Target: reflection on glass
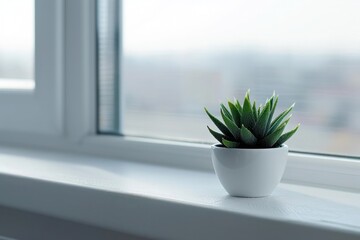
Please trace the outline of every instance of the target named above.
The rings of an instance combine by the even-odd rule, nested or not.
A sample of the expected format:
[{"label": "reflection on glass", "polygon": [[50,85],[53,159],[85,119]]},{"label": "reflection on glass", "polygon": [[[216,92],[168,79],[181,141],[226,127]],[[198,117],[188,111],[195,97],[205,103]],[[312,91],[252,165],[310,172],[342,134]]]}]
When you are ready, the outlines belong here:
[{"label": "reflection on glass", "polygon": [[8,88],[11,89],[25,89],[33,87],[34,69],[34,0],[0,0],[0,89]]},{"label": "reflection on glass", "polygon": [[358,141],[360,134],[360,16],[358,12],[360,0],[306,0],[302,1],[266,0],[188,0],[178,1],[156,0],[123,0],[123,41],[122,82],[125,95],[124,114],[124,134],[212,142],[213,141],[205,126],[211,124],[203,112],[203,107],[207,106],[211,112],[216,112],[220,101],[225,102],[227,97],[242,98],[246,90],[250,87],[253,97],[261,101],[275,90],[280,96],[279,111],[296,101],[296,105],[290,128],[301,121],[302,125],[296,136],[288,143],[292,149],[307,151],[360,156]]}]

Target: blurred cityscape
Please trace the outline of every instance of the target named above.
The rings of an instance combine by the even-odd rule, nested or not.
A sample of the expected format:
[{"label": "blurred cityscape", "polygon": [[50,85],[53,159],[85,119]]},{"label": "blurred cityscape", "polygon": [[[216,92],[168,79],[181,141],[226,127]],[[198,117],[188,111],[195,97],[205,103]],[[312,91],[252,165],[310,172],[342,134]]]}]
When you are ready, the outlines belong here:
[{"label": "blurred cityscape", "polygon": [[212,125],[202,109],[206,106],[214,114],[219,115],[219,103],[234,98],[242,99],[247,89],[251,89],[251,97],[261,103],[271,96],[274,90],[280,95],[278,109],[283,110],[296,101],[296,105],[289,128],[300,122],[301,126],[298,132],[288,143],[291,149],[303,151],[360,156],[360,145],[358,141],[360,134],[360,33],[358,24],[360,1],[354,0],[316,0],[290,1],[268,0],[227,0],[225,5],[222,0],[188,0],[178,1],[156,0],[123,0],[122,41],[123,48],[122,69],[122,85],[124,100],[123,128],[126,134],[201,142],[214,142],[205,125]]},{"label": "blurred cityscape", "polygon": [[282,111],[296,101],[295,111],[289,125],[293,126],[300,122],[302,127],[289,143],[290,147],[294,150],[360,156],[360,151],[358,141],[360,134],[360,56],[342,55],[311,55],[266,53],[253,51],[232,51],[234,52],[174,54],[134,56],[127,56],[123,57],[122,83],[125,95],[124,131],[128,134],[135,135],[203,142],[215,142],[207,131],[206,125],[212,125],[203,110],[204,105],[215,114],[219,116],[219,103],[235,97],[241,100],[246,90],[251,88],[251,98],[256,100],[259,105],[272,95],[273,91],[280,95],[279,100],[278,111]]},{"label": "blurred cityscape", "polygon": [[[122,82],[124,99],[124,133],[131,135],[211,143],[215,141],[207,131],[206,125],[214,126],[204,113],[203,107],[207,107],[214,115],[219,115],[219,104],[235,97],[241,101],[246,90],[251,88],[251,98],[259,104],[264,102],[275,90],[279,97],[278,111],[282,111],[294,102],[296,103],[289,129],[301,122],[301,128],[289,142],[290,147],[295,150],[326,153],[360,156],[360,150],[358,140],[360,136],[360,56],[330,55],[306,55],[274,54],[241,51],[229,53],[160,55],[138,56],[124,56],[122,63]],[[27,53],[5,54],[3,50],[0,55],[0,79],[22,79],[27,80],[33,77],[33,62]]]},{"label": "blurred cityscape", "polygon": [[[288,143],[293,150],[356,156],[360,156],[360,67],[360,33],[357,25],[360,2],[355,0],[338,1],[318,0],[293,1],[286,4],[278,0],[265,1],[228,0],[227,5],[218,0],[201,1],[197,0],[169,1],[163,0],[124,0],[122,33],[123,55],[121,62],[121,85],[123,100],[123,130],[125,134],[131,135],[210,143],[214,142],[205,125],[213,126],[202,109],[206,106],[214,115],[219,115],[219,104],[235,97],[241,101],[247,89],[251,89],[251,98],[257,100],[258,105],[266,100],[275,90],[279,97],[278,112],[297,102],[289,128],[301,123],[299,131]],[[34,78],[34,0],[0,0],[0,80],[30,80]],[[111,23],[104,21],[104,27],[110,38],[115,36]],[[113,66],[105,61],[104,66]]]}]

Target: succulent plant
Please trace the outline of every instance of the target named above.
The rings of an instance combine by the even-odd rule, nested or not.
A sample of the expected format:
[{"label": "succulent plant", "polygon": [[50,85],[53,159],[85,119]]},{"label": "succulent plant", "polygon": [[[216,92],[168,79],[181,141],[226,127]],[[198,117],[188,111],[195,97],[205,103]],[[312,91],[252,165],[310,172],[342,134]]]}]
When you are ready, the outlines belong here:
[{"label": "succulent plant", "polygon": [[275,96],[275,91],[270,99],[267,100],[263,106],[261,104],[257,109],[255,100],[251,105],[250,96],[250,89],[246,93],[243,104],[242,106],[235,97],[233,102],[229,101],[228,102],[229,109],[223,104],[220,105],[220,111],[223,122],[214,116],[205,108],[205,111],[210,118],[221,133],[214,131],[208,125],[207,127],[211,134],[224,146],[228,148],[273,148],[281,146],[284,143],[298,130],[300,124],[290,131],[283,134],[285,128],[292,116],[288,114],[292,111],[295,103],[272,120],[278,101],[278,96]]}]

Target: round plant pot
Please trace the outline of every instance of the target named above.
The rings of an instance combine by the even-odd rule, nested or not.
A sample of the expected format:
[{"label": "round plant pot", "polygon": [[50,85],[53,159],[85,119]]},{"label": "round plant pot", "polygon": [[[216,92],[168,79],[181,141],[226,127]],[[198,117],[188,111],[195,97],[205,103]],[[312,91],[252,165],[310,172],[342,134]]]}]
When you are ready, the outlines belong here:
[{"label": "round plant pot", "polygon": [[251,149],[231,148],[222,147],[219,144],[211,145],[212,160],[215,171],[222,185],[231,196],[242,197],[264,197],[270,195],[279,183],[283,175],[287,161],[288,149],[287,144],[277,148]]}]

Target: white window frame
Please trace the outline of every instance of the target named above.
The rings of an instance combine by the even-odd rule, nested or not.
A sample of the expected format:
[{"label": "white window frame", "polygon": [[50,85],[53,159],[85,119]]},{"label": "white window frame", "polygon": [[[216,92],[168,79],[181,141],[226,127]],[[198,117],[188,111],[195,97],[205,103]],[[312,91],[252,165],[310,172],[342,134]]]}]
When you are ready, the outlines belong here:
[{"label": "white window frame", "polygon": [[62,128],[61,110],[62,111],[60,96],[62,92],[62,87],[61,83],[63,70],[63,25],[63,6],[59,0],[52,1],[44,0],[35,0],[35,65],[35,90],[16,90],[8,91],[5,89],[0,90],[0,110],[1,114],[0,127],[0,135],[7,138],[9,134],[22,132],[50,135],[60,135]]},{"label": "white window frame", "polygon": [[[45,132],[42,126],[25,125],[21,128],[16,128],[19,121],[10,128],[17,131],[0,132],[0,141],[4,144],[11,144],[17,146],[28,146],[34,148],[54,149],[117,158],[122,160],[146,162],[153,164],[161,164],[198,170],[213,171],[210,156],[210,149],[209,145],[134,137],[101,135],[97,135],[96,118],[96,27],[95,0],[85,0],[81,1],[65,0],[50,1],[46,0],[37,0],[37,9],[47,10],[48,22],[44,23],[44,27],[55,27],[50,33],[56,36],[51,46],[56,46],[56,50],[47,53],[45,48],[39,51],[43,54],[49,54],[54,62],[46,63],[39,59],[40,63],[49,64],[48,70],[41,74],[42,68],[37,68],[37,86],[42,90],[42,85],[51,92],[36,97],[32,95],[35,103],[37,98],[47,102],[43,110],[31,108],[26,112],[36,111],[35,117],[39,114],[49,113],[48,123]],[[344,157],[330,157],[311,154],[290,153],[283,181],[315,185],[324,185],[332,187],[360,190],[360,161]],[[11,102],[11,98],[5,99],[0,92],[0,111],[6,103]],[[41,77],[52,81],[42,83]],[[30,129],[35,131],[29,134]],[[22,95],[25,100],[27,95]],[[0,126],[2,131],[5,126]],[[13,99],[18,96],[14,94]]]}]

